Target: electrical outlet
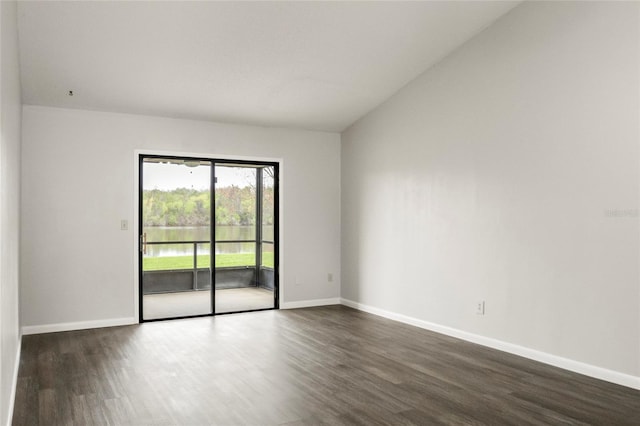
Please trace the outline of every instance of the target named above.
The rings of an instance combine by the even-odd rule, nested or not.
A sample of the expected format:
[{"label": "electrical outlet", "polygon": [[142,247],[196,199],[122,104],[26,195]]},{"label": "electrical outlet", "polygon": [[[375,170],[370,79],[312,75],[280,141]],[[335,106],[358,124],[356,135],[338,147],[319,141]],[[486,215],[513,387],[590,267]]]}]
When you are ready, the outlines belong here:
[{"label": "electrical outlet", "polygon": [[122,220],[121,221],[121,225],[120,229],[123,231],[129,230],[128,229],[128,221],[124,219]]},{"label": "electrical outlet", "polygon": [[480,301],[476,303],[476,314],[479,315],[484,315],[485,313],[485,301]]},{"label": "electrical outlet", "polygon": [[329,282],[333,282],[333,275],[332,273],[328,273],[327,276],[327,281]]}]

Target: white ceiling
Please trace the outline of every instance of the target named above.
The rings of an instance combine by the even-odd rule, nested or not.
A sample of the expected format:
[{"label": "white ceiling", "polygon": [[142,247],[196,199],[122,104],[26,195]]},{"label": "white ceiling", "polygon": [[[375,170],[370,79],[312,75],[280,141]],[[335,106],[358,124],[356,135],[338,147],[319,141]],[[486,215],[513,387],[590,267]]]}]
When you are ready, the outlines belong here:
[{"label": "white ceiling", "polygon": [[19,33],[23,103],[30,104],[144,114],[331,131],[341,131],[386,99],[425,70],[515,6],[519,2],[488,1],[392,2],[70,2],[19,2]]}]

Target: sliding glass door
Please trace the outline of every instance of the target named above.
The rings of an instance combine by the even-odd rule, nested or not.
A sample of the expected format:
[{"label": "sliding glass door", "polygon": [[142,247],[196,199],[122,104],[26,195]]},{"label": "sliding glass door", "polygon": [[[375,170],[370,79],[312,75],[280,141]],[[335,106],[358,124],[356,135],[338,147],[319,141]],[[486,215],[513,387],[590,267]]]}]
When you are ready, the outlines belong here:
[{"label": "sliding glass door", "polygon": [[274,292],[274,255],[273,244],[274,204],[273,166],[265,167],[258,167],[254,165],[242,165],[222,164],[215,167],[215,280],[215,300],[217,313],[273,308],[275,303]]},{"label": "sliding glass door", "polygon": [[237,161],[151,156],[140,156],[139,226],[141,231],[139,260],[140,270],[140,320],[144,321],[278,308],[277,239],[278,214],[277,203],[278,166],[273,163],[252,163]]}]

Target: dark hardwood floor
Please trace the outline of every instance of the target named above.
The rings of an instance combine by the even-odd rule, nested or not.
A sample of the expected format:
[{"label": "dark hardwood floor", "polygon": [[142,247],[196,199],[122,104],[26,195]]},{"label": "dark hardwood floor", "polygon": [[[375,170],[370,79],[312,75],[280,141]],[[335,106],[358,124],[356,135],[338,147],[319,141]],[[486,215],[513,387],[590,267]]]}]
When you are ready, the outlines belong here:
[{"label": "dark hardwood floor", "polygon": [[124,425],[313,425],[438,425],[442,424],[537,425],[591,424],[600,425],[640,425],[640,392],[378,317],[340,306],[271,311],[90,330],[25,336],[23,341],[13,425],[99,424]]}]

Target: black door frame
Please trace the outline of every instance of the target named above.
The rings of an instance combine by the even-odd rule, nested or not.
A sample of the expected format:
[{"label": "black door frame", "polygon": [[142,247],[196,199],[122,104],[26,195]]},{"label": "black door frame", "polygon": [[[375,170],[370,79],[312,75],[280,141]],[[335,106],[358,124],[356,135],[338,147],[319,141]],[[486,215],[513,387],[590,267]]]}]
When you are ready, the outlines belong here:
[{"label": "black door frame", "polygon": [[[139,153],[138,158],[138,227],[139,234],[138,243],[138,314],[140,323],[179,319],[203,317],[279,309],[280,290],[279,269],[279,236],[280,232],[279,197],[279,162],[243,160],[156,154],[147,154]],[[210,271],[211,293],[211,313],[152,319],[143,319],[143,248],[142,233],[144,228],[143,223],[143,162],[148,158],[174,160],[207,162],[211,165],[210,200]],[[215,171],[215,165],[234,165],[250,167],[274,167],[274,173],[274,288],[274,307],[266,308],[216,313],[215,304],[215,224],[215,186],[216,182]],[[256,224],[261,239],[262,237],[262,224]],[[258,209],[262,210],[262,200],[256,200]],[[256,259],[262,255],[256,251]],[[257,189],[256,197],[262,192]],[[256,217],[261,219],[261,215]]]}]

